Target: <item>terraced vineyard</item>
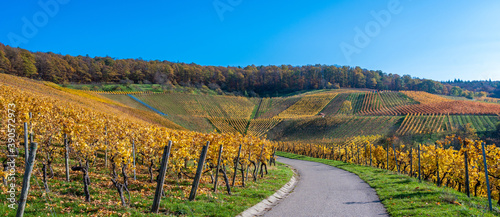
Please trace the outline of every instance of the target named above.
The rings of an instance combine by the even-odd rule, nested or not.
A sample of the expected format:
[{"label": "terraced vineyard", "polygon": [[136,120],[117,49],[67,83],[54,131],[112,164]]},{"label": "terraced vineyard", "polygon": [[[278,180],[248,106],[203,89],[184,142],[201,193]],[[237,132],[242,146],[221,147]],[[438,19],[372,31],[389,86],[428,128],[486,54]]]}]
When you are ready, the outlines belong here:
[{"label": "terraced vineyard", "polygon": [[121,103],[129,106],[136,109],[140,109],[145,111],[149,111],[151,112],[153,111],[142,104],[134,100],[128,96],[127,95],[119,94],[100,94],[103,96],[110,99]]},{"label": "terraced vineyard", "polygon": [[[459,126],[469,123],[479,132],[483,133],[494,131],[499,120],[500,104],[460,100],[455,100],[423,92],[405,91],[398,92],[390,91],[374,91],[336,90],[334,91],[319,91],[288,97],[254,98],[173,93],[161,93],[151,94],[143,93],[134,95],[140,100],[166,114],[168,119],[187,129],[203,132],[211,132],[215,130],[220,132],[267,137],[271,139],[292,141],[296,140],[307,141],[315,141],[321,143],[339,143],[347,141],[353,137],[375,135],[385,136],[394,134],[401,136],[431,134],[443,134],[455,132]],[[107,94],[106,97],[138,109],[150,110],[125,95],[111,95]]]},{"label": "terraced vineyard", "polygon": [[350,93],[349,95],[344,102],[343,101],[340,110],[339,108],[338,114],[349,115],[353,115],[358,113],[362,108],[363,107],[364,95],[363,93]]},{"label": "terraced vineyard", "polygon": [[421,104],[427,104],[436,103],[447,102],[452,101],[452,100],[436,95],[425,92],[419,91],[400,91],[404,94]]},{"label": "terraced vineyard", "polygon": [[400,117],[394,116],[380,116],[376,117],[355,117],[347,120],[338,127],[331,132],[333,138],[337,138],[354,137],[360,135],[387,135],[396,121],[400,119]]},{"label": "terraced vineyard", "polygon": [[277,116],[280,118],[296,118],[316,115],[328,104],[329,104],[332,99],[335,98],[336,94],[326,94],[324,95],[319,95],[305,96],[291,106],[287,109],[282,112]]},{"label": "terraced vineyard", "polygon": [[439,114],[462,115],[495,115],[500,113],[500,104],[485,103],[481,102],[465,101],[446,101],[437,103],[423,104],[409,105],[397,107],[383,111],[379,111],[370,113],[370,115],[384,115],[399,114],[403,115],[412,114]]},{"label": "terraced vineyard", "polygon": [[246,131],[248,123],[248,120],[244,119],[231,119],[227,118],[209,117],[208,120],[217,128],[219,132],[236,134],[240,134],[244,135]]},{"label": "terraced vineyard", "polygon": [[391,108],[401,106],[417,104],[418,102],[410,98],[406,95],[400,92],[396,92],[390,91],[388,92],[379,92],[379,96],[380,96],[383,102],[384,106],[384,108]]},{"label": "terraced vineyard", "polygon": [[368,92],[367,94],[366,92],[363,102],[362,107],[359,113],[362,114],[373,111],[376,111],[381,109],[385,107],[379,93]]},{"label": "terraced vineyard", "polygon": [[[450,130],[449,125],[446,125],[445,119],[445,115],[438,115],[434,114],[430,115],[422,115],[418,114],[414,115],[410,114],[405,117],[405,118],[399,129],[395,132],[400,135],[423,134],[428,134],[437,133],[445,131]],[[444,122],[445,126],[442,126]]]},{"label": "terraced vineyard", "polygon": [[499,121],[498,116],[476,115],[451,115],[453,116],[449,116],[447,121],[450,123],[451,129],[455,129],[465,124],[470,123],[472,124],[472,127],[481,132],[488,131],[492,131],[496,129],[496,123]]},{"label": "terraced vineyard", "polygon": [[330,103],[326,105],[320,113],[322,113],[329,117],[332,116],[336,115],[338,111],[339,111],[341,107],[343,102],[346,100],[349,95],[348,93],[339,93],[334,99],[330,101]]},{"label": "terraced vineyard", "polygon": [[282,119],[276,118],[271,118],[267,119],[254,119],[250,121],[249,126],[247,133],[249,135],[260,137],[264,136],[269,130],[273,128],[277,125],[282,121]]},{"label": "terraced vineyard", "polygon": [[258,118],[272,118],[276,116],[280,113],[284,111],[301,99],[300,97],[288,97],[284,98],[269,98],[268,104],[264,104],[260,105],[264,107],[258,110],[263,112],[259,112]]},{"label": "terraced vineyard", "polygon": [[313,117],[298,119],[292,119],[284,120],[270,131],[270,138],[273,139],[288,141],[296,141],[296,140],[321,143],[327,143],[335,141],[340,141],[349,138],[362,135],[387,135],[393,128],[397,121],[404,117],[398,116],[375,116],[371,117],[361,116],[338,116],[334,117],[327,117],[323,118],[319,117]]}]

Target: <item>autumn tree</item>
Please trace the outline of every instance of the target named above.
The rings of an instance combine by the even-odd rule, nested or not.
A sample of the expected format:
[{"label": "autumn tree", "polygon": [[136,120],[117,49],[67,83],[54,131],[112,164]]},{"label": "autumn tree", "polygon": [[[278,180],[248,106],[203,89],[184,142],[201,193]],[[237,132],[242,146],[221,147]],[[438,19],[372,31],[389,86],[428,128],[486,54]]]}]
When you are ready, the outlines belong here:
[{"label": "autumn tree", "polygon": [[9,59],[6,57],[5,53],[1,48],[0,50],[0,73],[5,73],[9,71],[10,69],[11,68]]},{"label": "autumn tree", "polygon": [[20,56],[21,54],[22,64],[22,71],[17,73],[22,73],[19,75],[27,77],[31,77],[38,74],[37,72],[37,68],[35,67],[35,63],[36,63],[34,55],[30,52],[25,50],[22,50]]},{"label": "autumn tree", "polygon": [[[370,70],[357,67],[318,64],[301,66],[283,65],[256,66],[252,65],[244,67],[203,66],[193,63],[188,64],[184,63],[155,60],[146,61],[140,58],[136,59],[115,59],[111,57],[99,57],[62,55],[49,52],[30,52],[23,49],[6,46],[0,43],[0,72],[8,73],[60,83],[94,83],[127,81],[127,83],[149,83],[191,86],[200,88],[214,83],[220,87],[220,92],[236,92],[240,94],[251,91],[261,96],[273,95],[298,91],[328,88],[348,88],[368,88],[382,90],[413,90],[441,94],[464,95],[460,88],[456,88],[449,84],[430,80],[414,78],[408,75],[387,74],[379,70]],[[495,87],[491,86],[490,92],[493,92]]]}]

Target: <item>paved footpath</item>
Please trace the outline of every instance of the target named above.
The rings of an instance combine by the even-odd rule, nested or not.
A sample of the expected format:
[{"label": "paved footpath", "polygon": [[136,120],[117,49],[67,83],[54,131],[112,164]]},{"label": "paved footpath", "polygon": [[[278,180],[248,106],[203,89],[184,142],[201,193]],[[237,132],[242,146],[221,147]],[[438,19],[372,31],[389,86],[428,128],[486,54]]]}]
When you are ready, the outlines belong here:
[{"label": "paved footpath", "polygon": [[297,169],[300,176],[299,181],[292,193],[263,216],[268,217],[321,216],[335,217],[336,216],[357,217],[370,216],[388,216],[374,189],[354,174],[334,167],[319,163],[307,161],[297,160],[279,157],[278,161],[289,165]]}]

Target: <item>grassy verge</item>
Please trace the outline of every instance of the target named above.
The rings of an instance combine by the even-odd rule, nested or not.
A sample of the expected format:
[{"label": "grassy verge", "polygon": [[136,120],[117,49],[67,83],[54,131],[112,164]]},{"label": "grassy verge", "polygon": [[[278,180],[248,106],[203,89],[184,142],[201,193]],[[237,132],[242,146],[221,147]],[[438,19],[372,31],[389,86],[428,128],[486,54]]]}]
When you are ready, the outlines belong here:
[{"label": "grassy verge", "polygon": [[315,158],[283,152],[277,152],[279,156],[296,159],[312,161],[327,164],[356,174],[376,190],[377,194],[391,216],[500,216],[498,206],[494,206],[494,212],[487,211],[488,201],[484,198],[479,198],[475,197],[469,198],[464,194],[449,188],[442,187],[438,187],[431,183],[425,181],[420,183],[417,179],[403,175],[399,175],[393,172],[371,167],[352,164],[337,161]]},{"label": "grassy verge", "polygon": [[[200,186],[196,200],[191,202],[187,200],[191,186],[190,178],[178,179],[175,174],[169,174],[165,187],[166,197],[161,198],[160,213],[156,215],[149,213],[152,205],[156,183],[148,183],[149,178],[142,167],[136,181],[129,177],[129,188],[131,195],[131,202],[129,207],[122,207],[116,189],[111,182],[108,170],[91,168],[90,176],[91,180],[90,192],[91,196],[91,203],[85,203],[83,189],[82,174],[71,172],[71,182],[65,182],[63,167],[58,165],[54,168],[55,177],[49,180],[50,193],[44,193],[42,180],[39,172],[41,167],[37,165],[32,176],[30,194],[27,201],[25,216],[42,216],[46,215],[65,216],[234,216],[273,194],[291,179],[293,173],[291,169],[282,164],[268,168],[269,174],[255,182],[250,177],[244,188],[240,187],[241,183],[238,178],[232,191],[232,195],[227,195],[225,185],[221,178],[219,188],[215,194],[211,189],[213,185],[209,183],[210,177],[203,177],[204,182]],[[8,208],[8,203],[6,199],[6,190],[2,184],[2,199],[0,203],[0,216],[15,216],[16,210]],[[22,174],[17,174],[16,181],[17,186],[21,186]],[[20,193],[20,189],[16,189],[16,198]]]}]

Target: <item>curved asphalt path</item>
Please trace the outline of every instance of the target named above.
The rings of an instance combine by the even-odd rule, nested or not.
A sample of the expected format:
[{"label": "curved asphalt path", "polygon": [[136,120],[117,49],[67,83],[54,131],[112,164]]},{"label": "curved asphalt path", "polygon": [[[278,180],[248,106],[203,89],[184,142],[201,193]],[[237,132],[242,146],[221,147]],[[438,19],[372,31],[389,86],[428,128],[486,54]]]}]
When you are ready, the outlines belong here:
[{"label": "curved asphalt path", "polygon": [[322,216],[329,216],[327,217],[340,216],[358,217],[367,216],[388,216],[384,207],[380,201],[374,189],[354,174],[334,167],[319,163],[307,161],[297,160],[279,157],[278,161],[289,165],[297,169],[300,176],[298,183],[295,188],[290,194],[264,215],[266,217]]}]

